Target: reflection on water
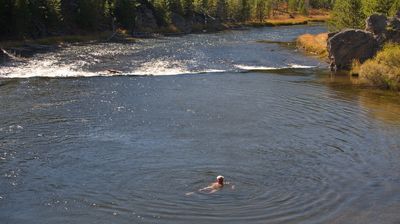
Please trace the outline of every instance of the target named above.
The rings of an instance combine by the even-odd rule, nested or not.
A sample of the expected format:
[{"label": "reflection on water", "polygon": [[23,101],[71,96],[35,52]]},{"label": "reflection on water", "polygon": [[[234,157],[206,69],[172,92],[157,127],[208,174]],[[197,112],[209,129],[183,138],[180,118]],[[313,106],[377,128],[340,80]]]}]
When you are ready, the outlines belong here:
[{"label": "reflection on water", "polygon": [[357,77],[352,77],[344,74],[342,75],[333,75],[326,72],[321,72],[319,82],[323,83],[335,90],[336,90],[337,95],[343,99],[348,100],[356,101],[372,116],[377,119],[387,123],[400,125],[400,96],[399,92],[380,90],[356,85],[360,82]]}]

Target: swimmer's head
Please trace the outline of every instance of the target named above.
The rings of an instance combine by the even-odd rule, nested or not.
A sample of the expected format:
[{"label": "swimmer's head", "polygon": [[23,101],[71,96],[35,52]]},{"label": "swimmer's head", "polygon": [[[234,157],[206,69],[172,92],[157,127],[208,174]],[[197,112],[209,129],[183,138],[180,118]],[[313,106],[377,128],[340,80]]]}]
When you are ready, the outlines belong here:
[{"label": "swimmer's head", "polygon": [[223,184],[224,178],[223,176],[219,175],[220,176],[216,176],[218,177],[216,178],[218,183],[221,184]]}]

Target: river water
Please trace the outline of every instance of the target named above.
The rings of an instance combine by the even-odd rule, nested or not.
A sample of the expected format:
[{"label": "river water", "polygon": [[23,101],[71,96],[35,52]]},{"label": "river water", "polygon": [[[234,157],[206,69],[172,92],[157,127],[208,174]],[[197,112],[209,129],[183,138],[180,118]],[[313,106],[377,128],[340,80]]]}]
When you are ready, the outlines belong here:
[{"label": "river water", "polygon": [[[351,87],[348,78],[334,78],[327,71],[327,65],[319,60],[278,44],[257,42],[261,40],[290,41],[302,33],[318,33],[326,29],[322,25],[264,28],[141,40],[132,44],[109,43],[71,46],[0,67],[0,223],[9,223],[288,223],[400,223],[400,103],[398,94]],[[236,186],[233,190],[229,186],[214,194],[196,193],[197,189],[207,186],[220,174]],[[110,75],[109,69],[122,72]]]}]

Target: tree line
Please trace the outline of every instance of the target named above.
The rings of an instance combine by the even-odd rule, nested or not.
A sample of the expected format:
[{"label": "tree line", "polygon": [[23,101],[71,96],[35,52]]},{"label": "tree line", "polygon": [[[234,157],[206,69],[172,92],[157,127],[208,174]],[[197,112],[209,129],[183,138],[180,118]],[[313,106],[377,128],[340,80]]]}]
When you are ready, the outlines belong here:
[{"label": "tree line", "polygon": [[396,14],[400,9],[400,0],[336,0],[334,4],[332,14],[332,18],[330,22],[330,30],[335,31],[340,30],[344,28],[364,28],[366,18],[375,13],[382,14],[388,16],[392,16]]},{"label": "tree line", "polygon": [[37,38],[55,35],[59,35],[101,31],[113,29],[115,27],[120,27],[126,29],[133,29],[135,26],[135,21],[138,8],[142,5],[150,6],[155,11],[155,15],[162,25],[167,25],[170,21],[170,17],[172,13],[176,13],[186,18],[191,16],[194,12],[206,14],[222,21],[233,21],[237,22],[242,21],[257,20],[261,21],[283,11],[289,13],[298,13],[307,14],[310,8],[328,8],[332,7],[334,0],[0,0],[0,39],[31,38]]}]

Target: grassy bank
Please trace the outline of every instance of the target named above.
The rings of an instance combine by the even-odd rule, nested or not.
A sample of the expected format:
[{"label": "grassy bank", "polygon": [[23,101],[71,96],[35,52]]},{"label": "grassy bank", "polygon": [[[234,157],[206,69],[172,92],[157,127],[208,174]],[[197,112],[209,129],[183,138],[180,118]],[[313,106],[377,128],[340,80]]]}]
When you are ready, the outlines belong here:
[{"label": "grassy bank", "polygon": [[306,24],[310,22],[325,22],[329,20],[330,18],[330,11],[326,10],[316,9],[311,9],[308,15],[304,15],[293,13],[294,14],[284,13],[276,14],[270,18],[263,21],[255,21],[255,20],[242,23],[240,24],[244,25],[257,27],[268,26],[282,26],[299,25]]},{"label": "grassy bank", "polygon": [[298,47],[306,51],[307,52],[312,54],[317,55],[322,58],[326,58],[328,56],[327,45],[328,33],[323,33],[315,35],[309,34],[305,34],[298,37],[296,41]]},{"label": "grassy bank", "polygon": [[[217,29],[205,26],[196,26],[192,27],[192,33],[202,33],[206,30],[213,32],[223,29],[234,29],[243,26],[257,27],[268,26],[285,26],[306,24],[310,22],[326,22],[330,17],[330,11],[323,9],[310,9],[309,14],[306,16],[296,13],[290,14],[286,12],[280,12],[263,21],[250,20],[245,22],[226,22],[221,24],[221,28]],[[107,31],[95,33],[85,33],[77,35],[65,35],[55,36],[37,39],[16,40],[6,41],[0,41],[0,48],[7,48],[18,47],[26,45],[61,45],[65,43],[80,43],[111,40],[112,41],[122,41],[131,42],[135,39],[131,37],[126,30],[119,29],[116,34],[111,31]],[[181,31],[172,25],[161,27],[156,30],[150,30],[143,36],[151,36],[151,34],[172,35],[179,35],[186,34]]]},{"label": "grassy bank", "polygon": [[373,86],[375,86],[383,89],[400,90],[400,44],[387,44],[381,51],[377,53],[376,57],[367,61],[360,65],[355,64],[356,68],[353,68],[353,73],[358,73],[360,79]]},{"label": "grassy bank", "polygon": [[[351,71],[347,72],[350,75],[355,76],[356,81],[352,82],[357,85],[367,85],[382,89],[387,89],[400,91],[400,44],[386,44],[382,50],[378,52],[376,56],[372,59],[368,60],[362,64],[357,61],[353,62]],[[322,33],[316,35],[306,34],[299,36],[296,41],[297,47],[307,52],[318,56],[322,58],[327,58],[328,54],[327,47],[327,43],[328,33]]]}]

